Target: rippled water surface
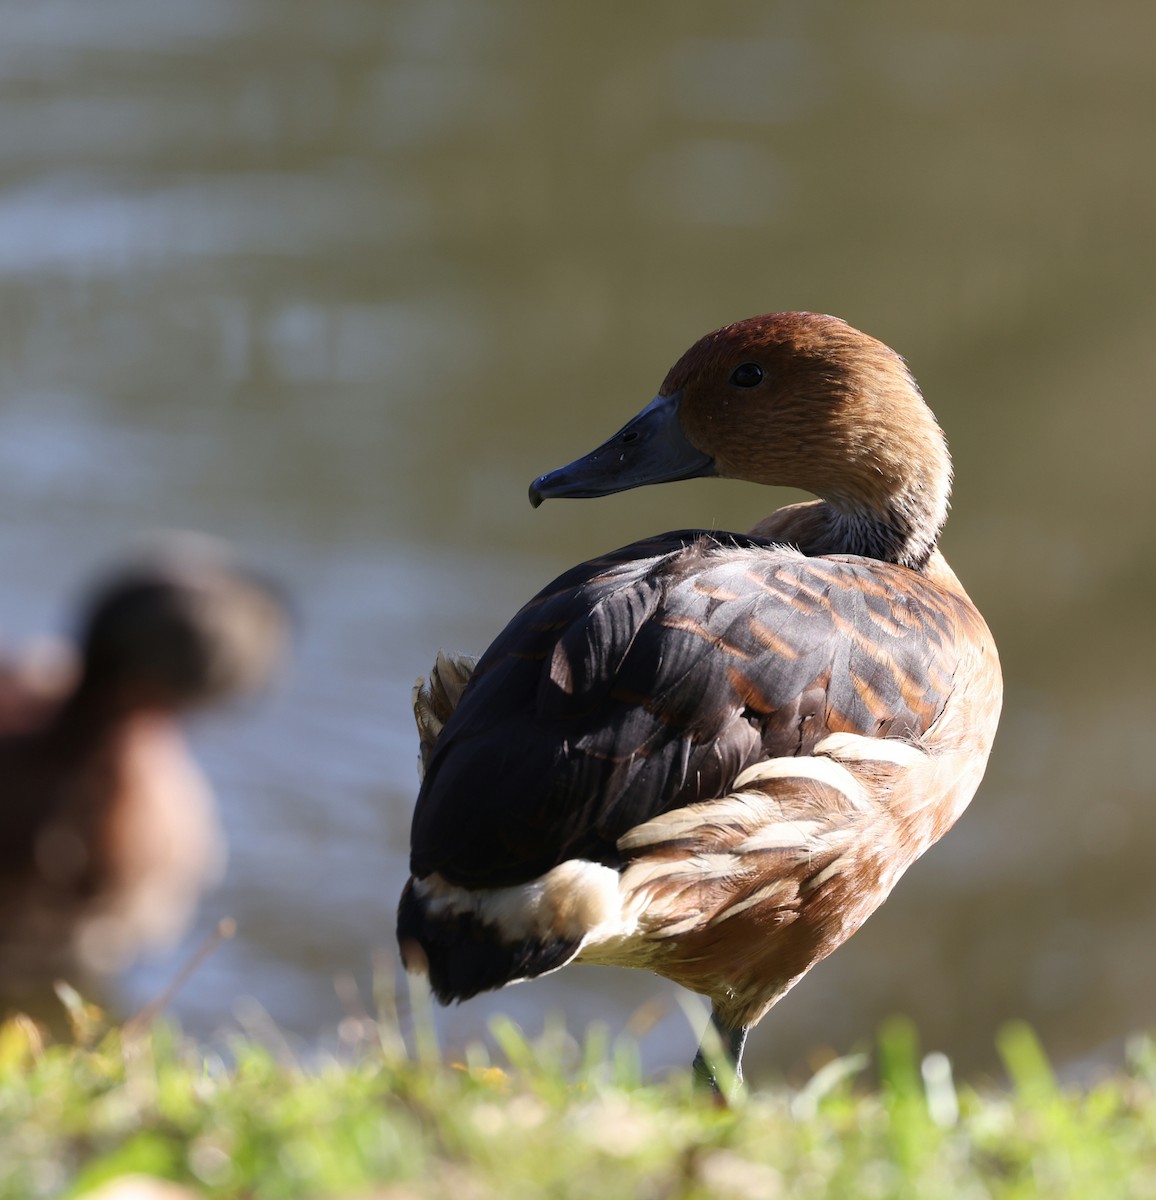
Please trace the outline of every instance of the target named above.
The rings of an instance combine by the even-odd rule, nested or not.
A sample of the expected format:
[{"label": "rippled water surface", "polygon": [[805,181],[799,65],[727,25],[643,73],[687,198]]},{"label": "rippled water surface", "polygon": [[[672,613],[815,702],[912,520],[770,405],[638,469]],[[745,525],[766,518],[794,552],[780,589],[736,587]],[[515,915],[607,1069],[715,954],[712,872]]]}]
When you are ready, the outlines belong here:
[{"label": "rippled water surface", "polygon": [[[189,1028],[216,1030],[253,996],[285,1029],[312,1040],[342,1018],[332,980],[350,972],[366,987],[375,950],[388,957],[417,771],[408,693],[439,647],[480,651],[522,599],[567,564],[643,534],[692,524],[744,528],[791,495],[707,480],[530,512],[526,483],[600,441],[652,396],[668,365],[699,333],[738,317],[786,307],[837,312],[905,353],[953,442],[958,484],[944,548],[997,634],[1008,680],[1006,714],[987,780],[967,817],[860,934],[783,1003],[752,1041],[754,1073],[798,1066],[819,1046],[847,1050],[897,1010],[967,1068],[990,1063],[993,1029],[1007,1016],[1029,1016],[1058,1056],[1076,1059],[1149,1022],[1156,979],[1153,633],[1156,154],[1155,8],[1144,2],[833,6],[797,3],[538,6],[528,0],[292,3],[281,0],[3,0],[0,19],[0,631],[8,642],[67,625],[67,600],[86,573],[149,527],[200,527],[232,538],[293,591],[302,643],[280,690],[264,703],[199,722],[192,737],[217,788],[231,847],[230,872],[181,951],[137,969],[121,989],[126,1008],[152,994],[219,915],[235,915],[241,933],[204,965],[174,1005]],[[651,997],[663,1014],[643,1042],[651,1067],[687,1060],[693,1038],[668,986],[647,976],[578,968],[443,1014],[449,1043],[476,1036],[497,1008],[536,1028],[547,1010],[621,1027]]]}]

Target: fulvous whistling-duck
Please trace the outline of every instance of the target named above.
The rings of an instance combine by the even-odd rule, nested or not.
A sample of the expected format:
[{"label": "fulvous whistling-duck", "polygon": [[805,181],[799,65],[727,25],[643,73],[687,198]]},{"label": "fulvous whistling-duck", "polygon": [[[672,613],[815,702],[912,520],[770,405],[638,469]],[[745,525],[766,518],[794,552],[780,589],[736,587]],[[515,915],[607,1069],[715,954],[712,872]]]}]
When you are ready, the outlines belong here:
[{"label": "fulvous whistling-duck", "polygon": [[[443,1003],[542,974],[574,960],[650,969],[710,998],[713,1022],[738,1073],[746,1033],[809,969],[847,939],[884,900],[905,869],[953,825],[982,778],[1002,704],[1001,674],[991,633],[935,545],[947,513],[951,471],[945,439],[900,356],[833,316],[782,312],[736,323],[701,338],[670,370],[656,398],[605,445],[532,483],[530,498],[596,497],[651,483],[714,475],[806,489],[821,499],[781,508],[745,535],[692,528],[648,538],[568,570],[524,606],[476,664],[440,657],[429,682],[415,694],[425,773],[412,822],[411,878],[401,897],[397,934],[406,968],[426,974]],[[718,1086],[702,1049],[695,1074]]]},{"label": "fulvous whistling-duck", "polygon": [[44,674],[10,662],[0,671],[0,993],[9,998],[32,996],[55,977],[85,980],[123,967],[142,947],[164,944],[181,932],[204,886],[217,875],[223,859],[212,799],[175,722],[179,715],[257,686],[267,678],[285,640],[286,622],[282,604],[269,588],[231,563],[221,545],[183,534],[102,580],[87,602],[78,639],[75,668]]}]

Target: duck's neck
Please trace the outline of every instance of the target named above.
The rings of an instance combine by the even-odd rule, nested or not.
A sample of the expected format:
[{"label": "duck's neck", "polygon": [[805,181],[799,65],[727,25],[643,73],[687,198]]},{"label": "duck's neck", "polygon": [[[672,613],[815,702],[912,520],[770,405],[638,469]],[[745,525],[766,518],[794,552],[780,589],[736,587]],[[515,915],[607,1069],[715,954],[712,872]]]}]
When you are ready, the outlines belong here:
[{"label": "duck's neck", "polygon": [[128,688],[83,674],[75,690],[61,704],[50,725],[51,736],[56,743],[75,755],[87,753],[103,744],[120,729],[126,728],[139,718],[149,716],[155,712],[167,716],[157,706],[145,703]]},{"label": "duck's neck", "polygon": [[924,517],[904,506],[896,506],[891,511],[879,512],[864,508],[843,509],[823,499],[784,507],[763,520],[751,532],[756,535],[790,544],[809,556],[832,554],[858,555],[922,570],[935,549],[941,522]]}]

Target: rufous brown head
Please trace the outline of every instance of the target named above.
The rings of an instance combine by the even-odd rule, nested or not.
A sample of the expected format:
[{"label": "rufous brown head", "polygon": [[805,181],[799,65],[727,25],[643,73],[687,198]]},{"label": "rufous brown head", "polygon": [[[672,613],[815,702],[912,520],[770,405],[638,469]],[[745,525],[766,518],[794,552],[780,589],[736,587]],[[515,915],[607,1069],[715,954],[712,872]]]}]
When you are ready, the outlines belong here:
[{"label": "rufous brown head", "polygon": [[832,316],[800,311],[757,316],[716,330],[696,342],[669,371],[655,399],[613,437],[585,457],[533,481],[529,494],[535,506],[544,498],[601,496],[651,483],[711,475],[804,489],[822,498],[842,512],[927,524],[931,542],[945,519],[950,482],[950,461],[943,435],[902,358],[884,344]]}]

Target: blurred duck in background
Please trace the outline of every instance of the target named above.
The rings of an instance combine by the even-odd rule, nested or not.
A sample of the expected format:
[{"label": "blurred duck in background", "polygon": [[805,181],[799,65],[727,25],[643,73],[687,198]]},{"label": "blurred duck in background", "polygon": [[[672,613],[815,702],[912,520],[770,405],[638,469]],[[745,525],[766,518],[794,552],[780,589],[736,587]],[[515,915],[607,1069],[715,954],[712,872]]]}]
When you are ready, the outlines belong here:
[{"label": "blurred duck in background", "polygon": [[225,858],[212,795],[177,725],[181,717],[266,684],[285,648],[288,624],[283,604],[272,588],[237,565],[225,545],[196,534],[171,535],[96,583],[83,605],[75,646],[0,663],[0,997],[7,1001],[38,994],[55,978],[84,983],[125,968],[141,950],[166,946],[182,934],[204,888],[218,880]]},{"label": "blurred duck in background", "polygon": [[948,510],[951,469],[945,438],[900,356],[830,315],[781,312],[740,322],[701,338],[672,368],[654,401],[598,450],[533,482],[530,499],[600,496],[655,482],[714,475],[806,489],[821,499],[781,508],[745,535],[697,529],[658,535],[573,568],[545,588],[516,615],[477,663],[442,656],[415,697],[424,776],[412,823],[411,877],[400,902],[397,934],[407,969],[427,974],[443,1003],[543,974],[574,960],[651,969],[711,999],[714,1031],[696,1060],[696,1073],[710,1086],[738,1077],[747,1032],[815,964],[845,941],[885,899],[906,868],[953,825],[982,779],[1002,705],[1002,675],[989,629],[936,547]]}]

